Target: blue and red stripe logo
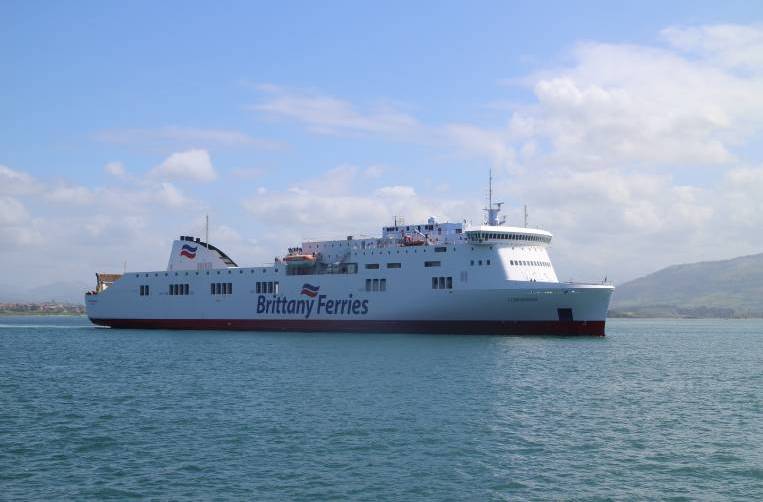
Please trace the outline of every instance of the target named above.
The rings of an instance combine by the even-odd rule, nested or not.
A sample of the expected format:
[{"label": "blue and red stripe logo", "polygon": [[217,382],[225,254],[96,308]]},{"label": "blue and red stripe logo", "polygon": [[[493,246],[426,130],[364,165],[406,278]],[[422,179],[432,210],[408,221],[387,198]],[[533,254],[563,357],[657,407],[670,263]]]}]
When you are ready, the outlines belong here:
[{"label": "blue and red stripe logo", "polygon": [[197,247],[194,247],[187,244],[184,244],[181,249],[181,250],[179,254],[186,257],[190,259],[194,259],[196,257],[196,253]]},{"label": "blue and red stripe logo", "polygon": [[308,283],[304,283],[301,292],[302,295],[310,296],[309,297],[313,298],[317,295],[320,288],[319,286],[314,286]]}]

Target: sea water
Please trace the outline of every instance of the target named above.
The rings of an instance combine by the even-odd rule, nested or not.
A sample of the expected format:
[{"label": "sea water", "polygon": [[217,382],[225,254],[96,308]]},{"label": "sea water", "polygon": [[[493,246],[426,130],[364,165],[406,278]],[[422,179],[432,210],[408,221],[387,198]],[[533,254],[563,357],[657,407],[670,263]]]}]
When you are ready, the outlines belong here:
[{"label": "sea water", "polygon": [[0,317],[0,499],[92,499],[141,497],[167,499],[321,500],[343,498],[362,500],[639,499],[763,499],[763,320],[609,320],[605,338],[530,337],[381,334],[330,334],[123,330],[100,329],[79,317]]}]

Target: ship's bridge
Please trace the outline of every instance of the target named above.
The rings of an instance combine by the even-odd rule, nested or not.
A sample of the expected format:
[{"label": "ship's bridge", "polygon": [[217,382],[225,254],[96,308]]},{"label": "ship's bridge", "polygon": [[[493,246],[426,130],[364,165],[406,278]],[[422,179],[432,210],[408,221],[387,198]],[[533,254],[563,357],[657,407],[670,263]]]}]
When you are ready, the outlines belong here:
[{"label": "ship's bridge", "polygon": [[504,244],[529,245],[546,245],[550,243],[552,234],[544,230],[518,227],[483,225],[469,229],[464,232],[469,243],[484,244]]}]

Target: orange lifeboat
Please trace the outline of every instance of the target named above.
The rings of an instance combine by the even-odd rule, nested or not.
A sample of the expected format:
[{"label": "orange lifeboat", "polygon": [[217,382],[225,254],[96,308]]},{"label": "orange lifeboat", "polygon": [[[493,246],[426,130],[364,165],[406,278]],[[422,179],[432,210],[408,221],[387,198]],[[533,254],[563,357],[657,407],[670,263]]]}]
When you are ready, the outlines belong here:
[{"label": "orange lifeboat", "polygon": [[304,254],[289,254],[283,258],[283,262],[288,266],[299,267],[303,267],[312,266],[316,263],[316,258],[314,255]]},{"label": "orange lifeboat", "polygon": [[416,239],[409,235],[405,235],[402,242],[403,246],[421,246],[426,244],[426,241],[423,239]]}]

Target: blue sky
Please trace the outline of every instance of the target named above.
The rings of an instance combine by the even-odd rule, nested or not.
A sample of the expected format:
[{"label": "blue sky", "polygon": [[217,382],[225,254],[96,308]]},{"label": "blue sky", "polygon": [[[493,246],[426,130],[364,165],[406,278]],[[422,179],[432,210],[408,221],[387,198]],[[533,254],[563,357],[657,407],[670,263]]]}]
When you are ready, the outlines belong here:
[{"label": "blue sky", "polygon": [[[455,2],[362,4],[347,2],[271,4],[164,2],[102,3],[4,2],[0,7],[0,208],[0,230],[8,240],[0,252],[9,280],[26,267],[41,267],[40,275],[30,282],[88,279],[95,268],[163,268],[172,236],[199,232],[204,213],[212,215],[215,240],[243,264],[267,261],[300,238],[339,238],[350,232],[372,233],[395,213],[412,220],[431,214],[456,221],[479,220],[488,168],[494,168],[498,191],[515,223],[523,203],[530,204],[531,222],[557,235],[552,253],[562,278],[612,277],[622,281],[675,262],[722,258],[761,251],[758,189],[762,189],[760,126],[763,121],[763,7],[753,2],[644,2],[625,3]],[[59,263],[47,258],[55,248]]]}]

